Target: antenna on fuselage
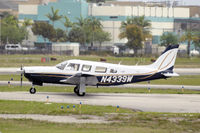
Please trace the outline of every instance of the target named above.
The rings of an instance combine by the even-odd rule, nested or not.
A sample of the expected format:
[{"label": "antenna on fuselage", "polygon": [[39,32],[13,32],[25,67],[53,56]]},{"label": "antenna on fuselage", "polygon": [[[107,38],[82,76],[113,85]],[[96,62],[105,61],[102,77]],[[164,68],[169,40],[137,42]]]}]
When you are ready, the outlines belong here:
[{"label": "antenna on fuselage", "polygon": [[119,65],[121,65],[121,61],[122,62],[121,60],[118,64]]}]

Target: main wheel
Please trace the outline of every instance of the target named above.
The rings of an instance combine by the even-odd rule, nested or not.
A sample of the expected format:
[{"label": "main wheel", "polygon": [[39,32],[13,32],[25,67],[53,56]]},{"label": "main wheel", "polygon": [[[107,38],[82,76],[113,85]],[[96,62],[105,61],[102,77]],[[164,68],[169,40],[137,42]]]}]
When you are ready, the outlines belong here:
[{"label": "main wheel", "polygon": [[85,96],[85,92],[84,92],[81,94],[78,89],[78,93],[75,93],[79,96]]},{"label": "main wheel", "polygon": [[31,87],[30,90],[29,90],[31,94],[35,94],[36,93],[36,89]]},{"label": "main wheel", "polygon": [[74,93],[78,95],[79,96],[85,96],[85,92],[84,91],[81,95],[78,88],[78,87],[77,85],[74,89]]},{"label": "main wheel", "polygon": [[77,85],[74,89],[74,93],[77,93],[75,94],[79,93],[78,87]]}]

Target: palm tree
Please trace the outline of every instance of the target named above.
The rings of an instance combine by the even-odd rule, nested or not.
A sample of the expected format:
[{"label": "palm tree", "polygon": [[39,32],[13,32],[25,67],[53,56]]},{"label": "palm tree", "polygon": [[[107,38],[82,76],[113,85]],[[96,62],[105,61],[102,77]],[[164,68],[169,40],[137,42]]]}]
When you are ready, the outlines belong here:
[{"label": "palm tree", "polygon": [[64,16],[65,22],[64,21],[64,25],[66,28],[66,32],[68,32],[68,28],[74,27],[72,26],[74,25],[67,16]]},{"label": "palm tree", "polygon": [[92,31],[92,36],[91,47],[93,47],[95,32],[98,30],[102,30],[102,25],[99,19],[96,19],[95,17],[91,17],[93,18],[90,18],[87,20],[89,25],[89,27]]},{"label": "palm tree", "polygon": [[75,22],[75,25],[79,27],[79,28],[83,28],[87,23],[87,19],[82,17],[81,15],[80,18],[76,18],[77,20],[77,22]]},{"label": "palm tree", "polygon": [[83,46],[85,47],[86,45],[86,41],[87,43],[90,37],[89,35],[85,36],[87,35],[85,34],[89,34],[88,29],[88,19],[87,18],[83,18],[81,15],[80,17],[75,19],[77,19],[77,23],[76,21],[74,24],[76,30],[79,30],[83,33],[84,37],[83,41],[84,40]]},{"label": "palm tree", "polygon": [[59,10],[57,8],[55,11],[53,7],[51,7],[51,13],[48,13],[46,16],[51,20],[53,24],[52,24],[54,28],[54,22],[59,20],[63,17],[60,15],[58,15]]},{"label": "palm tree", "polygon": [[121,24],[121,27],[120,28],[122,31],[125,30],[127,25],[131,25],[133,24],[138,26],[142,28],[143,35],[144,39],[143,40],[147,39],[145,38],[150,38],[151,36],[150,30],[151,24],[150,20],[146,20],[144,16],[139,16],[141,17],[128,17],[125,22],[124,20]]},{"label": "palm tree", "polygon": [[166,47],[170,45],[173,45],[178,43],[178,36],[174,34],[171,32],[164,32],[161,37],[160,39],[161,43],[161,46],[166,46]]},{"label": "palm tree", "polygon": [[32,20],[27,18],[25,18],[23,24],[22,22],[22,26],[27,30],[27,33],[25,37],[26,41],[28,40],[29,33],[30,32],[26,29],[33,24]]},{"label": "palm tree", "polygon": [[18,21],[16,17],[12,15],[9,15],[5,17],[2,19],[2,24],[6,25],[9,26],[7,25],[12,25],[18,27]]},{"label": "palm tree", "polygon": [[187,31],[181,36],[180,40],[183,41],[187,41],[188,45],[187,43],[187,54],[189,58],[190,55],[190,47],[192,42],[197,40],[198,38],[195,33],[196,32],[192,32],[190,29],[189,31]]},{"label": "palm tree", "polygon": [[126,30],[125,28],[124,31],[119,34],[119,38],[122,39],[127,38],[128,42],[126,44],[128,47],[129,48],[134,50],[134,54],[137,55],[137,50],[141,48],[142,48],[143,44],[142,42],[144,38],[143,35],[142,28],[134,24],[130,24],[126,26]]},{"label": "palm tree", "polygon": [[[134,50],[134,53],[137,54],[137,49],[142,48],[142,44],[140,42],[141,36],[142,38],[143,43],[147,38],[151,38],[151,35],[150,30],[151,24],[149,20],[145,20],[145,17],[143,16],[139,17],[128,17],[125,22],[124,20],[121,24],[120,31],[121,29],[119,36],[120,39],[127,38],[128,40],[129,41],[125,44],[129,46],[131,45],[129,44],[134,45],[136,46],[131,46]],[[131,40],[137,35],[139,37],[137,38],[136,38],[135,42],[138,40],[139,45],[138,47],[136,43],[135,43],[134,44],[134,40]],[[134,36],[131,39],[130,35]],[[136,35],[133,34],[132,33],[133,32],[135,32]],[[141,29],[142,35],[140,32]],[[131,30],[131,31],[130,33],[130,28]],[[128,29],[129,31],[127,31]],[[137,30],[137,33],[136,32]]]},{"label": "palm tree", "polygon": [[23,23],[21,24],[25,27],[27,27],[32,25],[33,24],[31,19],[25,18]]}]

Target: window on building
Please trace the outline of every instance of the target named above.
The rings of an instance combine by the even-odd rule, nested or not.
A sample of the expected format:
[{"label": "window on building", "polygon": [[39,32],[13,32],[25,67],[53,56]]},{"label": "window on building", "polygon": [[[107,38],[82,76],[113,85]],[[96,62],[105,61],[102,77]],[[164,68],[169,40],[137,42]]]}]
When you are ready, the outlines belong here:
[{"label": "window on building", "polygon": [[67,67],[68,70],[78,71],[79,69],[80,64],[78,64],[70,63]]},{"label": "window on building", "polygon": [[106,73],[107,68],[105,67],[103,67],[97,66],[95,70],[95,72],[104,73]]},{"label": "window on building", "polygon": [[82,71],[87,72],[89,72],[90,71],[92,66],[90,65],[83,65],[82,67]]},{"label": "window on building", "polygon": [[110,69],[110,73],[117,73],[117,70],[113,69]]}]

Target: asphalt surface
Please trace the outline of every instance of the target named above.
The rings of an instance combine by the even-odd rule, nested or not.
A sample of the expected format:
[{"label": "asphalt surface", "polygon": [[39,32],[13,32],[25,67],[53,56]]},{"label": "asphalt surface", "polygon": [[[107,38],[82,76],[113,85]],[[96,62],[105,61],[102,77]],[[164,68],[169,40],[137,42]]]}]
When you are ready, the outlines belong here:
[{"label": "asphalt surface", "polygon": [[[200,68],[175,68],[174,71],[175,72],[181,75],[200,75]],[[0,68],[0,74],[16,74],[17,72],[20,68]]]},{"label": "asphalt surface", "polygon": [[104,105],[104,106],[108,105],[115,106],[119,105],[120,107],[129,108],[136,110],[147,112],[164,112],[185,113],[200,113],[200,97],[199,95],[179,94],[124,94],[108,93],[110,94],[100,93],[94,94],[92,93],[88,94],[87,93],[85,97],[79,97],[76,95],[72,93],[59,93],[41,92],[34,94],[30,94],[27,92],[0,92],[0,99],[9,100],[14,100],[35,101],[39,101],[44,102],[46,101],[46,97],[49,96],[49,102],[66,103],[70,103],[79,104],[81,101],[84,107],[84,104],[97,105]]}]

